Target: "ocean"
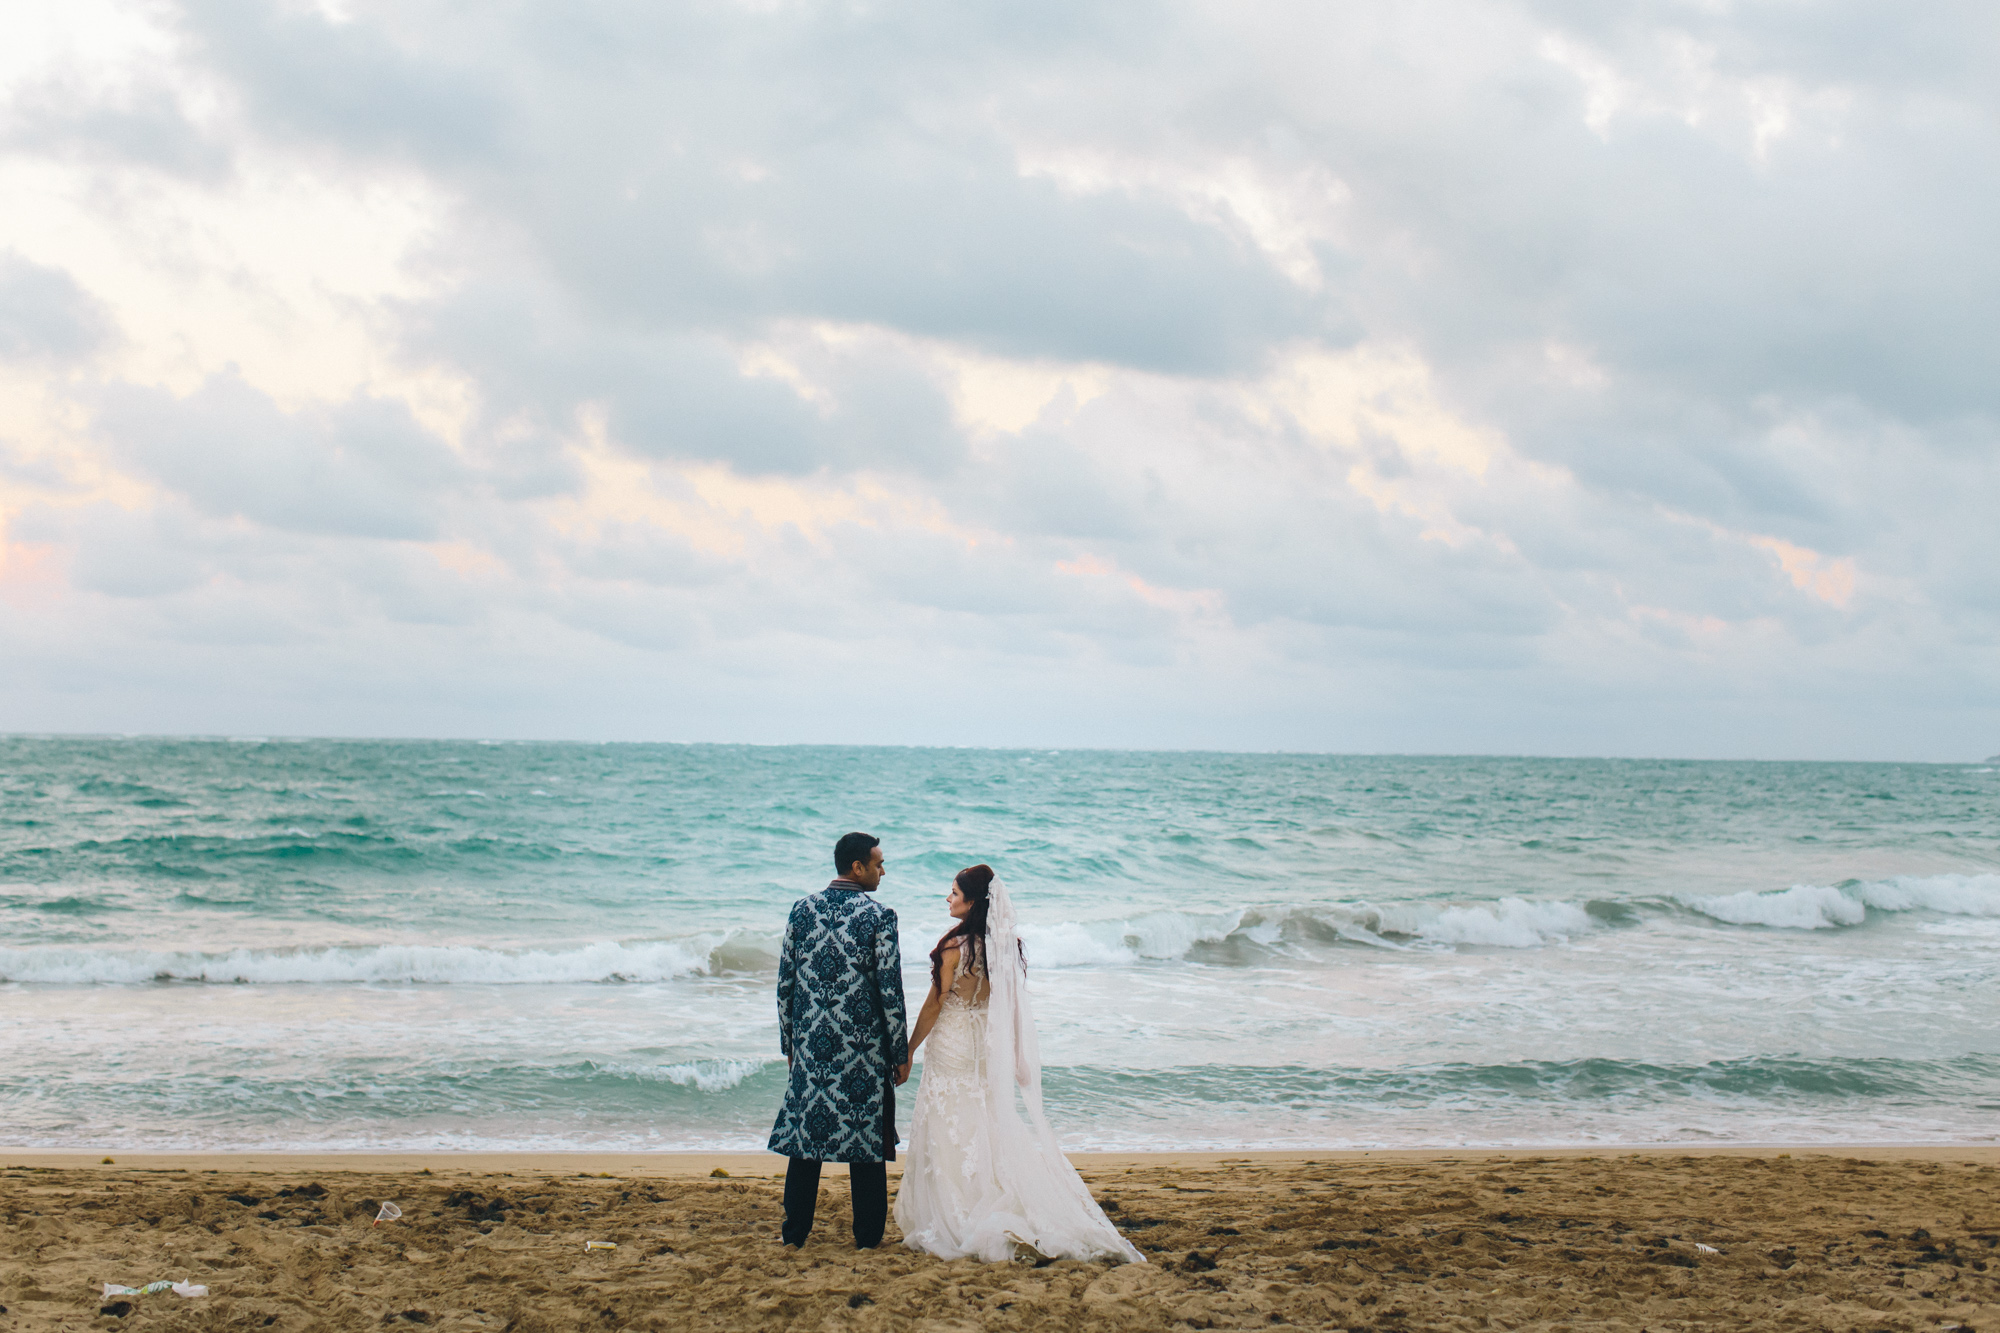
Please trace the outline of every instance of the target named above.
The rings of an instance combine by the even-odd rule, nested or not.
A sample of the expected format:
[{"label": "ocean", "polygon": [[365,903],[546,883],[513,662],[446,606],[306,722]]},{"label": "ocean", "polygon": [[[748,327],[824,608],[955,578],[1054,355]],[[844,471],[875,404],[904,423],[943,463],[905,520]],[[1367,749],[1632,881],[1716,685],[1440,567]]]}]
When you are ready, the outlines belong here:
[{"label": "ocean", "polygon": [[1070,1149],[1223,1149],[1565,1144],[1995,1142],[2000,1130],[2000,784],[1994,766],[401,741],[8,737],[0,753],[0,1147],[110,1150],[759,1149],[782,1093],[773,993],[778,934],[793,899],[825,885],[837,835],[862,828],[884,839],[913,1016],[953,871],[986,860],[1005,876],[1023,917],[1053,1120]]}]

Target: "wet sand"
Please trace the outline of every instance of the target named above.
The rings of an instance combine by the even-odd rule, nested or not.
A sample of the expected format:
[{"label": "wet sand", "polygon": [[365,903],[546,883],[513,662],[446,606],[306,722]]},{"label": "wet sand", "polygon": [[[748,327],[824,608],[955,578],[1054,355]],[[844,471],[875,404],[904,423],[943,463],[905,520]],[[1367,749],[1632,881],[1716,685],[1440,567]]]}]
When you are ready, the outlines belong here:
[{"label": "wet sand", "polygon": [[[1176,1328],[1667,1330],[1671,1329],[2000,1330],[2000,1150],[1990,1148],[1796,1150],[1077,1156],[1086,1180],[1152,1262],[1116,1268],[1075,1262],[942,1263],[890,1243],[873,1252],[850,1248],[846,1180],[829,1176],[814,1238],[797,1254],[777,1244],[781,1161],[767,1156],[568,1154],[378,1156],[294,1155],[93,1158],[0,1151],[0,1330],[65,1328],[606,1330]],[[103,1297],[102,1282],[138,1286],[161,1277],[207,1284],[209,1297]],[[370,1226],[383,1199],[405,1210],[400,1221]]]}]

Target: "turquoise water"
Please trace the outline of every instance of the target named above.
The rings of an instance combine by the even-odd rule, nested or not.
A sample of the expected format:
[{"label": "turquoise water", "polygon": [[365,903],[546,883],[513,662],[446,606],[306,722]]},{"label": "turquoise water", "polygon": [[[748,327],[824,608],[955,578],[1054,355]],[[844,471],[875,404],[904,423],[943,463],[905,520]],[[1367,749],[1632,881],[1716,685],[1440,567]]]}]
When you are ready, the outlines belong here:
[{"label": "turquoise water", "polygon": [[1022,906],[1054,1113],[1070,1147],[1116,1148],[1730,1141],[1994,1141],[2000,1081],[2000,783],[1992,767],[420,742],[0,738],[0,1145],[93,1148],[756,1147],[780,1095],[772,990],[777,932],[792,899],[825,883],[834,836],[855,827],[883,836],[891,868],[881,896],[900,913],[913,1004],[951,871],[982,859],[1001,869]]}]

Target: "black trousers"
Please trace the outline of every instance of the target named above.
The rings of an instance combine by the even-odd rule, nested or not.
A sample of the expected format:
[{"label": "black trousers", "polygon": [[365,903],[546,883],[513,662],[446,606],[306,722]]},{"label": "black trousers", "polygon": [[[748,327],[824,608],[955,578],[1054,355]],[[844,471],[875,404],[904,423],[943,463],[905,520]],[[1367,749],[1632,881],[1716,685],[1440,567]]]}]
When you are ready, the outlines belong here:
[{"label": "black trousers", "polygon": [[[895,1160],[899,1136],[895,1124],[896,1099],[894,1082],[885,1085],[882,1128],[884,1161],[849,1163],[854,1240],[857,1249],[870,1249],[879,1246],[885,1227],[888,1213],[886,1162]],[[784,1244],[803,1245],[813,1226],[822,1160],[790,1157],[783,1199],[785,1218],[781,1233]]]},{"label": "black trousers", "polygon": [[[880,1244],[887,1219],[888,1205],[886,1163],[849,1163],[854,1242],[857,1249],[872,1249]],[[784,1221],[781,1234],[785,1245],[803,1245],[812,1229],[822,1167],[820,1160],[790,1157],[784,1186]]]}]

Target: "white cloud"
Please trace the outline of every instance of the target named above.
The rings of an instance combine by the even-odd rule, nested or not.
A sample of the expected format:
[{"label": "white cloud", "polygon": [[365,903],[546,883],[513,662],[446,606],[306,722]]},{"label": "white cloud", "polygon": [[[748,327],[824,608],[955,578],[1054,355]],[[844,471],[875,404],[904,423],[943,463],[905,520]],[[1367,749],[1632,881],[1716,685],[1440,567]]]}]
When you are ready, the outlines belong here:
[{"label": "white cloud", "polygon": [[1884,17],[1772,7],[1622,11],[1432,0],[1339,7],[1177,5],[1140,24],[1114,6],[489,9],[190,0],[16,23],[0,72],[0,255],[0,619],[10,726],[1617,752],[1954,755],[1996,717],[1993,346],[1995,204],[1968,166],[1991,157],[1994,85],[1965,64],[1989,22],[1975,9],[1940,11],[1914,47]]}]

